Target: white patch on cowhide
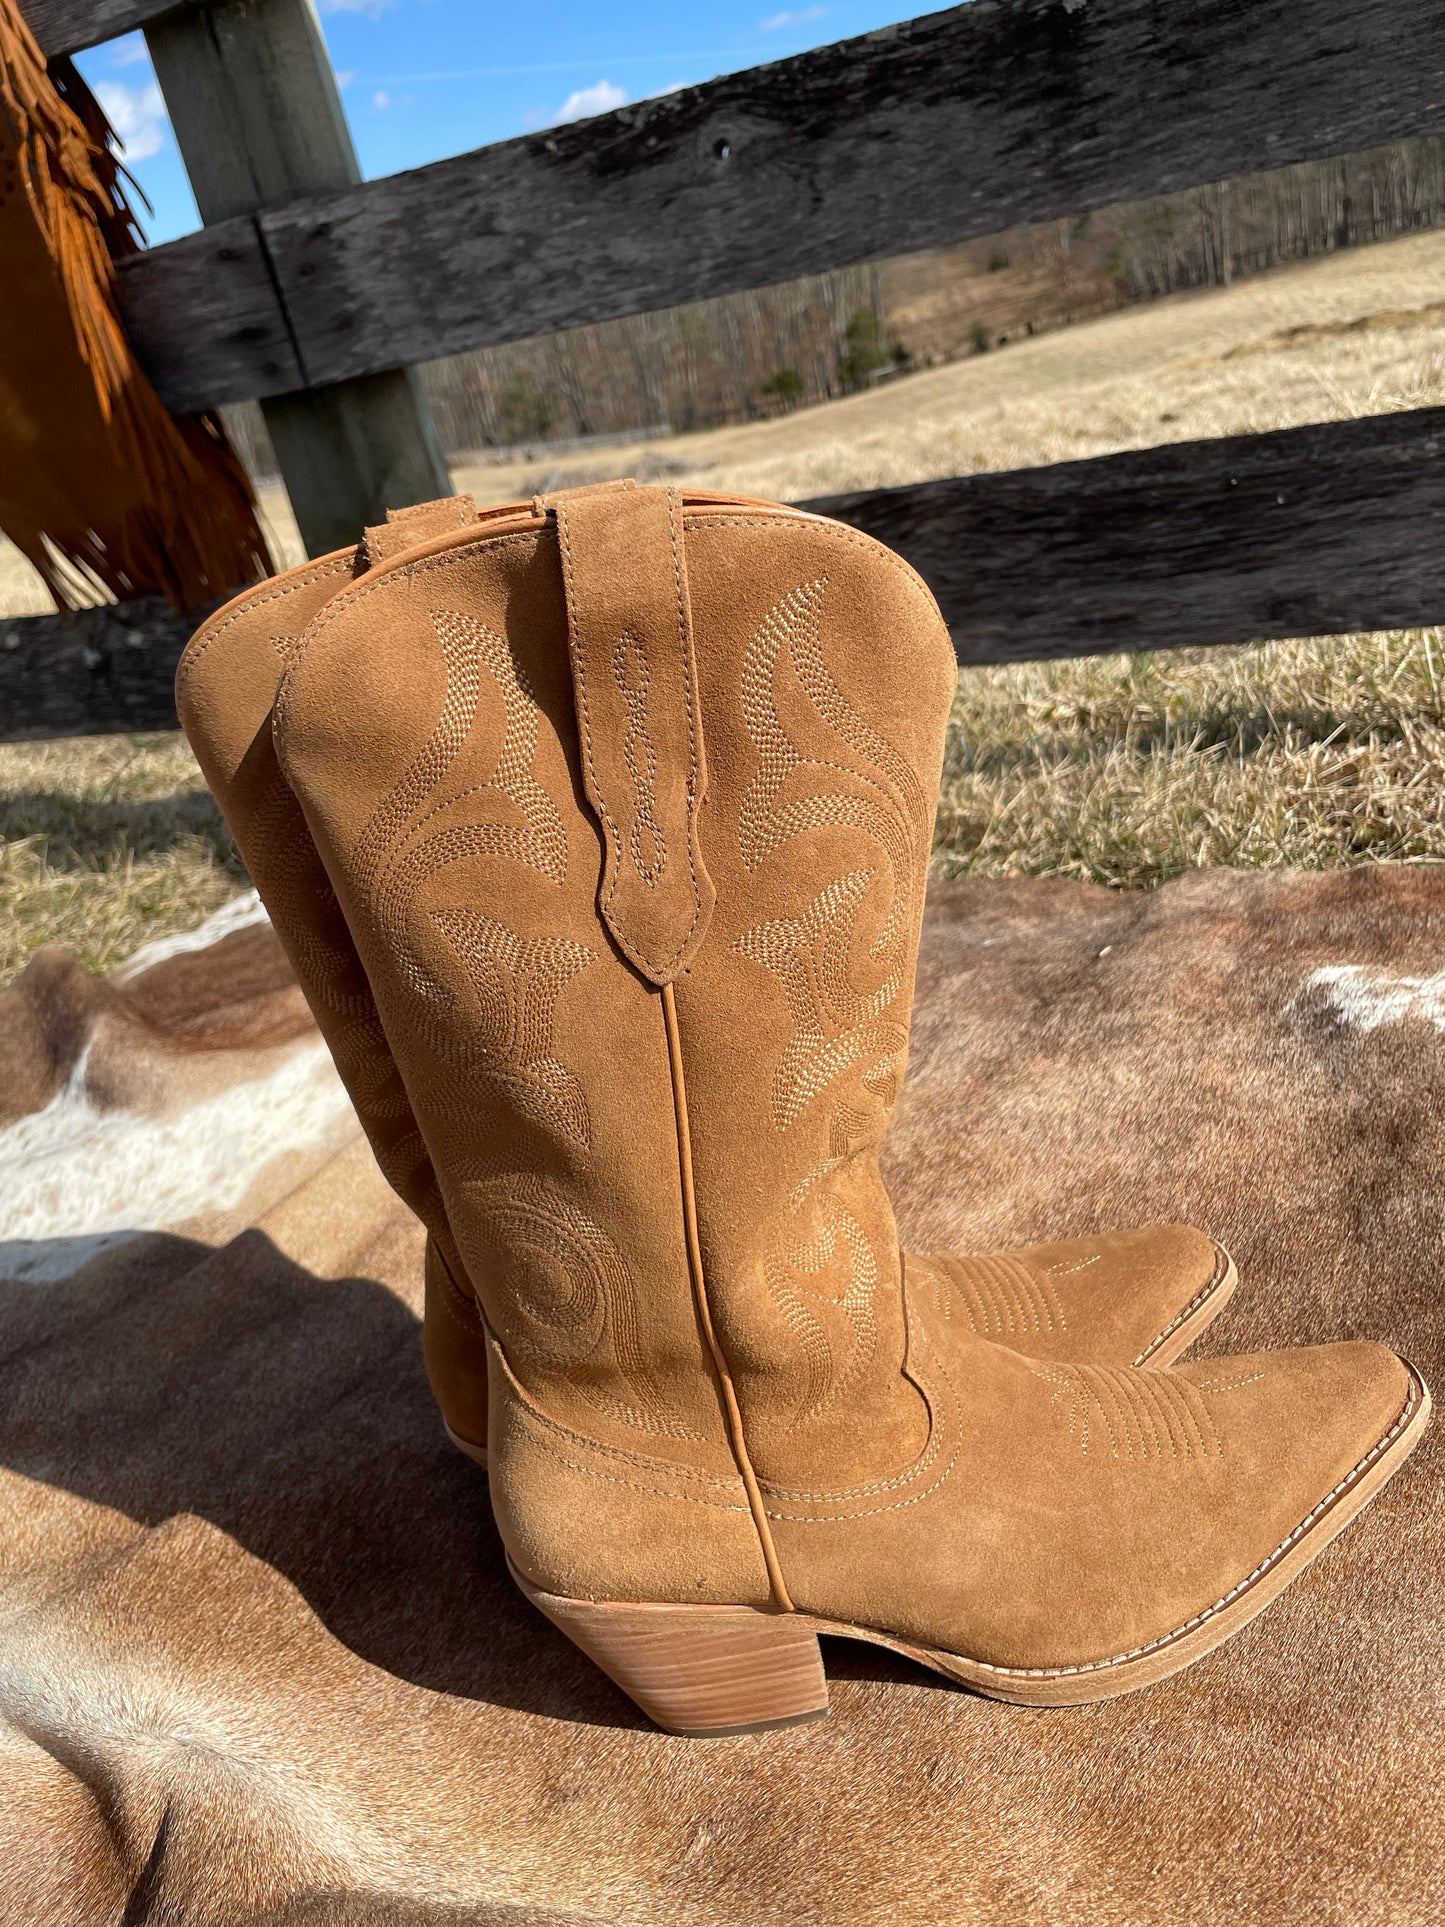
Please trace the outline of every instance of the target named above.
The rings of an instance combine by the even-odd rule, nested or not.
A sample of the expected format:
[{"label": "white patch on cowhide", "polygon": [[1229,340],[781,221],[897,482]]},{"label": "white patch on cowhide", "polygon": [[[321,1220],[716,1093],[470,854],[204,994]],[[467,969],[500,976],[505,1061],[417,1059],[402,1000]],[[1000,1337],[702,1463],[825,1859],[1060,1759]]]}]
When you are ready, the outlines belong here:
[{"label": "white patch on cowhide", "polygon": [[0,1276],[35,1283],[66,1279],[100,1251],[146,1231],[166,1230],[202,1216],[236,1210],[268,1165],[280,1155],[339,1150],[357,1130],[355,1115],[324,1043],[307,1040],[263,1076],[239,1082],[175,1114],[160,1117],[96,1107],[86,1090],[87,1052],[78,1059],[66,1083],[45,1108],[0,1129]]},{"label": "white patch on cowhide", "polygon": [[1409,1020],[1424,1021],[1445,1032],[1445,970],[1426,977],[1396,975],[1361,965],[1323,966],[1312,973],[1303,986],[1301,994],[1312,991],[1323,993],[1322,1003],[1340,1022],[1364,1033]]},{"label": "white patch on cowhide", "polygon": [[257,891],[251,890],[229,901],[194,929],[158,939],[141,947],[109,974],[111,983],[123,986],[158,965],[176,956],[202,951],[233,933],[269,921]]}]

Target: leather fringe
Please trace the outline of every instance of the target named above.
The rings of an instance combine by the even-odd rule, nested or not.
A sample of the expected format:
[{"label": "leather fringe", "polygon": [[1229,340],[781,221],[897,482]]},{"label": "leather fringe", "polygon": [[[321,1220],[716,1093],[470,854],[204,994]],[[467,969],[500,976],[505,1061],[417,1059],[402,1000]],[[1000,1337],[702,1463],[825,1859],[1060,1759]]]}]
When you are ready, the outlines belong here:
[{"label": "leather fringe", "polygon": [[172,418],[138,366],[120,320],[114,263],[144,245],[105,114],[69,60],[46,64],[14,0],[0,0],[0,279],[7,294],[0,311],[0,527],[32,561],[62,608],[161,592],[178,608],[194,607],[272,572],[249,481],[215,413]]}]

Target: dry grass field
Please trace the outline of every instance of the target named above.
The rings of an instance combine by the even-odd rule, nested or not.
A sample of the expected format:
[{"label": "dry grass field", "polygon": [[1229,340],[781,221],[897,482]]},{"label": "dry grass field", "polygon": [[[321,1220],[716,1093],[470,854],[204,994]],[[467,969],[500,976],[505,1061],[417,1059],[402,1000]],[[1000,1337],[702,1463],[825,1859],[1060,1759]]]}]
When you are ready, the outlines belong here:
[{"label": "dry grass field", "polygon": [[[1445,859],[1445,635],[1415,631],[964,672],[950,747],[936,861],[940,873],[1023,871],[1143,887],[1195,864],[1326,866],[1368,859]],[[478,464],[457,473],[457,484],[489,502],[620,473],[787,499],[1425,405],[1445,401],[1445,232],[1339,254],[1238,285],[1129,310],[775,421],[587,453],[562,466]],[[148,737],[0,747],[0,982],[7,981],[38,942],[59,942],[98,969],[153,936],[194,923],[244,885],[244,875],[184,746],[175,737]],[[0,615],[48,606],[33,573],[0,543]],[[300,554],[284,499],[270,491],[264,504],[282,559]]]},{"label": "dry grass field", "polygon": [[247,886],[246,874],[182,736],[168,733],[74,739],[0,746],[0,986],[9,981],[39,944],[59,944],[91,969],[104,969],[152,938],[191,927]]}]

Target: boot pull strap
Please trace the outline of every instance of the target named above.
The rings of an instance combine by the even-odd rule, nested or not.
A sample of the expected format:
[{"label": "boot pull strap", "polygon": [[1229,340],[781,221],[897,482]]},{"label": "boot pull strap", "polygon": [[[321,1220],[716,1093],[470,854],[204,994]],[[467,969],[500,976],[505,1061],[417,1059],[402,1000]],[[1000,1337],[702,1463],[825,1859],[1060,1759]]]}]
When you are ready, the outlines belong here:
[{"label": "boot pull strap", "polygon": [[431,538],[474,523],[478,518],[474,499],[469,493],[388,511],[386,523],[365,529],[363,568],[373,567],[405,549]]},{"label": "boot pull strap", "polygon": [[570,655],[585,791],[604,833],[604,860],[598,900],[600,912],[624,954],[656,985],[668,984],[685,968],[706,930],[716,896],[698,845],[698,818],[707,783],[684,559],[681,497],[676,491],[630,486],[567,491],[537,499],[537,507],[555,515],[566,591]]}]

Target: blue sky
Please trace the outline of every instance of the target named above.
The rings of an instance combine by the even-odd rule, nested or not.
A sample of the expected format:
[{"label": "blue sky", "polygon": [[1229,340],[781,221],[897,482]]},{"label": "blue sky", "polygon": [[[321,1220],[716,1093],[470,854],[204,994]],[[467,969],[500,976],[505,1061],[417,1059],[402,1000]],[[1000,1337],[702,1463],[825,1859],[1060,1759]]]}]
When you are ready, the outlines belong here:
[{"label": "blue sky", "polygon": [[[573,119],[873,29],[930,10],[927,0],[893,8],[877,0],[830,0],[830,4],[728,4],[726,0],[690,0],[685,8],[655,0],[546,0],[524,9],[468,0],[319,0],[322,22],[365,175],[388,174],[567,119]],[[77,62],[127,145],[126,162],[155,208],[145,225],[151,241],[170,239],[199,225],[197,215],[140,33],[92,49]]]}]

